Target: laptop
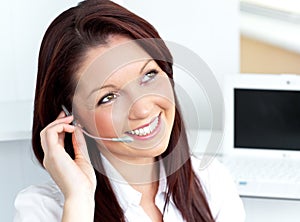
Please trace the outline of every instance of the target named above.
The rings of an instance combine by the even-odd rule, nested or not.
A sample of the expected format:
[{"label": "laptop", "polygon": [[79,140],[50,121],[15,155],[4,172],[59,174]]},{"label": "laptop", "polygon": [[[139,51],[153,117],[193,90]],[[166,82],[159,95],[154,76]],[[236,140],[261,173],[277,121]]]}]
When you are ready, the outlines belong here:
[{"label": "laptop", "polygon": [[225,130],[221,160],[228,168],[233,176],[239,192],[241,196],[250,197],[278,198],[289,199],[300,199],[300,75],[276,74],[239,74],[226,77],[224,83],[225,117]]}]

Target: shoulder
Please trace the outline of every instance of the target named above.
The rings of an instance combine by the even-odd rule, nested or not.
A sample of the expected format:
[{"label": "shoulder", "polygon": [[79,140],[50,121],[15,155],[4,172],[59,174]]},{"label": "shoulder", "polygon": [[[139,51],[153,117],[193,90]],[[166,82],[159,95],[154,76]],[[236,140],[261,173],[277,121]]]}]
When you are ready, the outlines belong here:
[{"label": "shoulder", "polygon": [[29,221],[33,222],[38,221],[61,221],[64,200],[63,195],[57,185],[52,181],[39,185],[33,185],[28,187],[24,189],[18,193],[14,203],[15,207],[15,213],[14,222]]},{"label": "shoulder", "polygon": [[191,157],[193,168],[204,190],[207,199],[211,209],[213,215],[217,222],[229,221],[236,222],[241,222],[245,220],[245,214],[243,204],[241,199],[238,194],[235,184],[232,177],[226,167],[221,163],[215,157],[205,160]]}]

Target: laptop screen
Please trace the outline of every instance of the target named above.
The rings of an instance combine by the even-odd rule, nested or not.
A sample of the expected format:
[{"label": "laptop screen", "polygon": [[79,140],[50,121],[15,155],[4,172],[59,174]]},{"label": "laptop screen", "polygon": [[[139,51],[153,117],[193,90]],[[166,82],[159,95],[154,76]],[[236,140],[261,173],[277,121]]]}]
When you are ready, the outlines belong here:
[{"label": "laptop screen", "polygon": [[278,150],[300,150],[300,91],[276,90],[246,89],[236,88],[234,91],[234,147],[239,148],[267,149]]}]

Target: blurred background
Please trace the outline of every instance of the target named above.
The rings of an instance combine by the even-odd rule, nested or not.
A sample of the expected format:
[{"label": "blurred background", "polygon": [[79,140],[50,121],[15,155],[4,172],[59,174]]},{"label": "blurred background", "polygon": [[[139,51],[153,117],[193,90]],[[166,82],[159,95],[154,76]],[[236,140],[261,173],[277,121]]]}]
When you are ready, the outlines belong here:
[{"label": "blurred background", "polygon": [[[237,75],[241,73],[300,73],[300,5],[298,1],[288,0],[283,1],[269,0],[212,0],[208,1],[200,0],[175,1],[167,0],[162,1],[156,0],[139,2],[135,1],[116,1],[146,19],[156,27],[163,39],[176,42],[192,50],[200,56],[209,66],[222,90],[224,77],[228,75]],[[33,156],[30,142],[34,93],[37,68],[38,51],[43,35],[51,21],[60,13],[71,6],[75,6],[79,1],[71,0],[67,1],[55,0],[30,0],[24,1],[18,0],[2,1],[0,20],[1,33],[0,68],[0,173],[1,177],[0,190],[0,221],[12,221],[13,215],[13,203],[17,192],[31,184],[40,183],[48,179],[48,175],[39,166]],[[285,221],[295,221],[295,207],[299,209],[300,205],[297,201],[258,199],[243,199],[246,207],[247,221],[279,221],[279,215],[284,215]],[[204,107],[200,128],[206,129],[210,127],[209,109],[205,98],[200,98],[195,95],[190,97],[196,107]],[[192,127],[200,127],[192,124],[193,120],[189,118],[190,114],[186,110],[185,115]],[[177,77],[179,81],[186,81]]]}]

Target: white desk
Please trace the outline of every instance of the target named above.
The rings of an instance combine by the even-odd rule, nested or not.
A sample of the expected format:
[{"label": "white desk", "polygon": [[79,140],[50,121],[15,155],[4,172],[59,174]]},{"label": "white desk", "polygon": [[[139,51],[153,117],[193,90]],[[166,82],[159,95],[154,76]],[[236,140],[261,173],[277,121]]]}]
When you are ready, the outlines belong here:
[{"label": "white desk", "polygon": [[277,222],[293,222],[300,221],[300,201],[290,200],[269,199],[253,198],[242,198],[245,207],[246,213],[246,222],[270,222],[268,221]]}]

